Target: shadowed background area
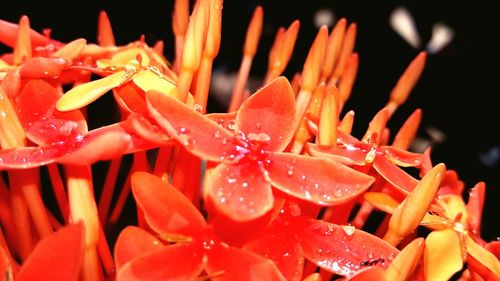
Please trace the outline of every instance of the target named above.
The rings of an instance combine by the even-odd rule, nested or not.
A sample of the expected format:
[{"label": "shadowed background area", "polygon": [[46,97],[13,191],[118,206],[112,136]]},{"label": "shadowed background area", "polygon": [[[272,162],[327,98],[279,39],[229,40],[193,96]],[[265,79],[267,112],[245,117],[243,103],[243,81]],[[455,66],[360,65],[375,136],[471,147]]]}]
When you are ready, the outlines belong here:
[{"label": "shadowed background area", "polygon": [[[360,66],[357,80],[350,100],[345,107],[356,111],[356,117],[353,135],[360,137],[374,114],[385,105],[390,91],[405,68],[420,50],[424,50],[434,34],[432,30],[436,23],[443,23],[454,32],[453,39],[439,51],[429,55],[423,75],[406,103],[396,113],[388,125],[394,132],[417,107],[423,109],[423,121],[419,134],[420,143],[433,145],[433,163],[445,162],[448,168],[456,170],[466,185],[466,190],[479,181],[485,181],[487,185],[487,195],[483,228],[483,235],[486,240],[496,239],[500,235],[497,203],[499,196],[499,174],[500,145],[498,137],[498,104],[495,97],[498,91],[496,69],[498,57],[492,43],[494,33],[492,9],[488,9],[479,3],[472,4],[466,1],[283,1],[230,1],[224,2],[222,40],[220,52],[214,63],[214,76],[213,87],[208,111],[226,111],[228,100],[224,89],[230,88],[239,66],[246,29],[253,11],[258,4],[264,6],[264,26],[260,46],[252,68],[249,87],[254,91],[265,74],[269,49],[278,26],[288,26],[295,18],[301,21],[299,37],[292,59],[284,74],[289,78],[301,68],[318,28],[315,22],[333,24],[341,17],[358,24],[358,35],[355,49],[360,55]],[[40,31],[45,28],[52,28],[52,38],[66,42],[81,37],[95,43],[98,11],[106,10],[113,26],[117,44],[124,44],[137,39],[143,34],[150,45],[161,39],[165,42],[165,56],[170,59],[174,56],[174,42],[171,27],[171,16],[173,1],[152,2],[140,1],[128,4],[122,1],[81,1],[77,2],[25,1],[13,1],[0,10],[0,18],[16,23],[23,14],[29,15],[32,28]],[[406,42],[389,24],[389,19],[395,8],[404,6],[415,21],[421,44],[416,49]],[[93,117],[94,126],[106,119],[113,119],[104,108],[109,99],[98,104],[103,107],[100,115]],[[8,51],[6,47],[0,46],[1,53]]]}]

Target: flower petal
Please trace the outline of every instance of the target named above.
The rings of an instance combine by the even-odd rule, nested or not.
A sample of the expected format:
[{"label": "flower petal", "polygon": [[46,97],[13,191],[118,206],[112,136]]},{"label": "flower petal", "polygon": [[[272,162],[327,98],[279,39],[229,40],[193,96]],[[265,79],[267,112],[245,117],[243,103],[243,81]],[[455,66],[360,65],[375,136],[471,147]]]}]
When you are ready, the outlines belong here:
[{"label": "flower petal", "polygon": [[236,112],[224,113],[215,113],[204,115],[215,122],[224,128],[230,131],[234,131],[236,127],[235,119],[236,119],[237,112],[235,111]]},{"label": "flower petal", "polygon": [[469,219],[469,224],[473,234],[480,235],[481,227],[481,221],[483,210],[484,203],[485,199],[486,186],[484,182],[478,182],[471,190],[469,196],[468,202],[466,207]]},{"label": "flower petal", "polygon": [[55,143],[39,147],[25,147],[13,149],[6,149],[0,150],[0,170],[15,169],[23,169],[42,166],[55,162],[58,159],[70,153],[72,148],[71,145],[67,145],[66,143]]},{"label": "flower petal", "polygon": [[[477,272],[481,274],[487,275],[491,273],[492,276],[496,276],[496,278],[500,277],[500,263],[498,259],[490,252],[479,245],[470,237],[466,236],[465,240],[466,244],[465,246],[467,250],[468,257],[467,260],[471,267],[481,267],[478,265],[482,265],[486,268],[486,272]],[[490,280],[496,280],[495,278]]]},{"label": "flower petal", "polygon": [[421,257],[423,253],[425,244],[423,237],[415,239],[407,245],[405,247],[398,255],[387,269],[385,273],[386,280],[396,281],[400,281],[409,280],[412,274],[421,261]]},{"label": "flower petal", "polygon": [[135,259],[123,265],[117,273],[116,281],[131,281],[135,280],[139,281],[174,280],[194,280],[200,274],[203,269],[203,255],[201,249],[198,245],[179,243],[178,244],[167,246],[162,249],[145,255]]},{"label": "flower petal", "polygon": [[379,149],[385,152],[388,159],[393,163],[399,166],[406,167],[415,167],[420,165],[422,160],[422,155],[417,153],[413,153],[396,147],[390,146],[381,146]]},{"label": "flower petal", "polygon": [[311,143],[307,143],[306,145],[309,153],[313,156],[334,161],[346,165],[365,165],[366,154],[367,153],[359,149],[346,149],[339,147],[325,146]]},{"label": "flower petal", "polygon": [[385,273],[383,269],[379,267],[375,266],[373,267],[369,267],[361,270],[356,273],[356,274],[345,279],[345,281],[379,281],[390,280],[394,281],[395,280],[385,278]]},{"label": "flower petal", "polygon": [[208,261],[206,267],[207,274],[217,276],[210,279],[214,281],[231,281],[235,280],[248,281],[252,281],[267,280],[271,281],[278,280],[286,280],[277,267],[272,261],[254,253],[236,248],[220,246],[212,249],[208,252]]},{"label": "flower petal", "polygon": [[318,204],[331,205],[340,204],[350,200],[357,196],[370,187],[374,180],[372,177],[357,171],[341,164],[328,160],[286,153],[273,153],[270,157],[270,164],[266,166],[271,182],[275,187],[288,194]]},{"label": "flower petal", "polygon": [[287,79],[283,77],[278,77],[251,96],[241,105],[236,118],[236,128],[247,135],[253,133],[257,135],[263,133],[268,135],[270,139],[267,150],[274,151],[283,151],[290,141],[294,133],[294,128],[297,128],[295,117],[295,101],[293,91]]},{"label": "flower petal", "polygon": [[185,196],[174,187],[161,180],[162,179],[146,172],[137,172],[132,175],[131,185],[134,197],[142,210],[150,227],[160,234],[167,233],[174,233],[183,234],[188,236],[198,231],[206,226],[205,220],[199,212]]},{"label": "flower petal", "polygon": [[352,226],[342,226],[317,220],[307,219],[303,221],[303,229],[296,234],[299,241],[302,247],[304,256],[317,265],[331,272],[342,275],[351,275],[368,266],[379,266],[385,269],[397,255],[399,252],[397,249],[381,239],[373,235],[358,229]]},{"label": "flower petal", "polygon": [[[256,239],[248,243],[244,247],[244,249],[252,251],[273,261],[287,280],[301,280],[304,263],[304,259],[300,245],[294,238],[282,223],[275,223]],[[275,242],[279,240],[279,244]]]},{"label": "flower petal", "polygon": [[81,38],[79,38],[68,43],[52,54],[52,57],[57,57],[64,58],[71,61],[72,60],[79,57],[84,50],[85,48],[86,43],[87,43],[85,39]]},{"label": "flower petal", "polygon": [[431,232],[427,237],[425,242],[424,259],[424,268],[425,280],[447,280],[462,268],[463,264],[461,244],[459,236],[452,229],[446,229],[444,230]]},{"label": "flower petal", "polygon": [[74,225],[70,225],[62,228],[53,234],[40,241],[25,262],[18,273],[15,280],[19,281],[42,280],[65,281],[78,280],[80,273],[80,269],[84,253],[84,229],[83,224],[79,223]]},{"label": "flower petal", "polygon": [[377,157],[373,164],[374,169],[387,181],[394,187],[399,191],[406,195],[410,193],[414,189],[418,182],[419,181],[408,174],[403,170],[384,157]]},{"label": "flower petal", "polygon": [[365,200],[371,204],[378,209],[379,209],[387,213],[392,214],[399,204],[400,203],[393,198],[389,195],[389,194],[381,192],[365,192],[364,195]]},{"label": "flower petal", "polygon": [[142,91],[147,92],[153,90],[175,97],[177,99],[179,98],[175,91],[172,91],[176,88],[174,82],[167,80],[166,76],[163,78],[156,74],[151,71],[139,71],[133,79],[134,84],[136,84]]},{"label": "flower petal", "polygon": [[237,155],[236,148],[232,143],[233,134],[180,101],[174,98],[157,91],[151,91],[147,93],[147,102],[149,110],[151,114],[161,128],[184,145],[187,150],[203,159],[218,162],[230,161],[231,155]]},{"label": "flower petal", "polygon": [[157,250],[161,249],[166,246],[157,238],[146,231],[140,228],[133,226],[127,226],[120,234],[117,239],[114,250],[115,265],[118,271],[123,265],[132,260],[141,256],[146,255]]},{"label": "flower petal", "polygon": [[125,75],[125,71],[120,71],[103,78],[99,79],[88,83],[82,84],[72,89],[66,93],[57,101],[56,106],[57,110],[62,111],[69,111],[81,108],[91,103],[96,100],[107,92],[111,90],[116,87],[120,86]]},{"label": "flower petal", "polygon": [[261,217],[273,208],[273,198],[270,184],[266,182],[258,166],[251,163],[249,164],[230,165],[228,164],[220,164],[207,174],[205,182],[206,198],[213,204],[217,211],[236,221],[249,221]]}]

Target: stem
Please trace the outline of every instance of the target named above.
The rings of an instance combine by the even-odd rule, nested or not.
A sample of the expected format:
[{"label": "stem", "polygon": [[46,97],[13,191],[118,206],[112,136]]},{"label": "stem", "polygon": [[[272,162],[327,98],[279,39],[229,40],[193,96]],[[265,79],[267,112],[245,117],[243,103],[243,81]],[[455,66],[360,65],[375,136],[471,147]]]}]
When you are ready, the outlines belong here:
[{"label": "stem", "polygon": [[10,202],[9,202],[8,198],[10,198],[10,193],[2,177],[0,177],[0,222],[3,230],[5,231],[8,241],[12,242],[11,245],[15,245],[14,249],[18,249],[17,245],[16,228],[14,223],[13,218]]},{"label": "stem", "polygon": [[235,86],[234,86],[231,100],[228,112],[232,112],[237,110],[243,101],[244,88],[245,88],[248,78],[252,63],[254,57],[248,56],[243,56],[238,75]]},{"label": "stem", "polygon": [[154,166],[154,175],[155,175],[162,178],[163,180],[168,181],[167,176],[168,178],[168,167],[169,165],[172,152],[172,146],[167,146],[163,147],[160,147],[158,151],[157,157]]},{"label": "stem", "polygon": [[68,185],[68,191],[71,222],[83,221],[85,228],[85,253],[83,263],[83,281],[102,280],[102,275],[96,249],[99,235],[99,223],[98,214],[93,192],[92,177],[91,171],[89,166],[66,165],[66,170]]},{"label": "stem", "polygon": [[99,237],[97,245],[97,249],[100,257],[102,261],[104,269],[106,272],[106,276],[108,277],[112,276],[115,270],[116,270],[112,255],[102,227],[101,225],[99,228]]},{"label": "stem", "polygon": [[69,210],[68,199],[60,173],[57,164],[50,164],[47,166],[49,175],[52,185],[53,189],[59,209],[64,220],[67,224],[69,221]]},{"label": "stem", "polygon": [[[32,249],[34,244],[31,232],[31,227],[28,210],[25,199],[22,193],[21,187],[16,185],[11,185],[11,204],[12,216],[15,223],[16,231],[18,239],[18,252],[23,261],[27,258],[30,253]],[[11,177],[11,173],[9,173],[9,177]]]},{"label": "stem", "polygon": [[120,157],[113,159],[110,163],[102,191],[100,199],[98,204],[98,208],[99,218],[103,226],[106,226],[106,219],[108,215],[112,198],[116,184],[117,178],[122,160],[121,155]]},{"label": "stem", "polygon": [[14,185],[21,187],[24,196],[35,227],[40,237],[43,238],[49,236],[53,232],[49,218],[39,191],[39,169],[27,169],[25,170],[20,170],[10,171],[11,186]]}]

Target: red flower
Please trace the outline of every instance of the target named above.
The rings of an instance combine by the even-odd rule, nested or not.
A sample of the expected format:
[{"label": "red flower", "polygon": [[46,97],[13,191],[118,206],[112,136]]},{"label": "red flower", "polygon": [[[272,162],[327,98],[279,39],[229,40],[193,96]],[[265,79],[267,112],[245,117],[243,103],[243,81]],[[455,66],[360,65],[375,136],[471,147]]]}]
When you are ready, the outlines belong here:
[{"label": "red flower", "polygon": [[254,251],[265,257],[272,259],[288,280],[301,280],[304,258],[326,270],[341,275],[349,276],[370,266],[379,266],[385,269],[400,252],[382,239],[351,226],[343,226],[308,218],[300,214],[299,206],[291,206],[282,210],[276,220],[256,239],[246,244],[244,248]]},{"label": "red flower", "polygon": [[205,185],[205,198],[213,204],[218,212],[236,221],[247,221],[255,219],[270,211],[273,206],[272,186],[288,194],[317,204],[328,205],[338,204],[349,200],[367,189],[373,182],[374,178],[332,161],[283,152],[293,136],[295,125],[295,105],[293,92],[287,80],[281,77],[276,79],[253,95],[243,103],[235,117],[227,129],[175,99],[153,91],[146,95],[151,114],[161,128],[184,145],[187,150],[203,159],[221,163],[206,174]]},{"label": "red flower", "polygon": [[[115,249],[115,257],[117,268],[117,280],[193,280],[204,270],[212,280],[286,280],[273,262],[254,253],[230,246],[221,241],[198,211],[180,191],[164,182],[160,178],[144,172],[137,172],[132,177],[132,190],[139,207],[143,211],[147,224],[159,235],[160,239],[139,228],[133,227],[126,228],[119,236]],[[178,242],[170,245],[164,245],[161,238]]]}]

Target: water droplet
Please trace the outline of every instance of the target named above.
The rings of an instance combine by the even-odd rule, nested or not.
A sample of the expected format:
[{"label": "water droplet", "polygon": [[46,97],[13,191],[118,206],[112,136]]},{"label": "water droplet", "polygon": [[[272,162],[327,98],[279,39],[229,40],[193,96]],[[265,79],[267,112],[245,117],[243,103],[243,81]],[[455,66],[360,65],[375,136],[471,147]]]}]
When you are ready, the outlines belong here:
[{"label": "water droplet", "polygon": [[247,186],[248,188],[248,182],[244,181],[242,184],[242,187],[246,188]]},{"label": "water droplet", "polygon": [[233,184],[237,182],[237,179],[235,178],[228,178],[227,181],[229,184]]},{"label": "water droplet", "polygon": [[196,112],[200,112],[200,114],[203,110],[203,107],[202,106],[198,104],[194,104],[193,107],[193,108]]},{"label": "water droplet", "polygon": [[229,140],[227,138],[223,138],[222,140],[222,144],[227,144]]},{"label": "water droplet", "polygon": [[303,179],[305,181],[307,179],[306,175],[302,174],[304,175],[301,175],[300,179],[301,178],[302,181]]},{"label": "water droplet", "polygon": [[338,189],[335,189],[334,192],[334,196],[338,198],[343,196],[343,194],[342,190]]},{"label": "water droplet", "polygon": [[258,122],[255,124],[256,128],[260,130],[262,126],[263,125],[259,122]]},{"label": "water droplet", "polygon": [[216,130],[213,135],[213,136],[215,139],[219,139],[221,136],[221,134],[219,130]]},{"label": "water droplet", "polygon": [[184,127],[181,127],[177,129],[178,134],[187,134],[189,133],[189,129],[188,129]]},{"label": "water droplet", "polygon": [[352,236],[354,233],[356,229],[354,226],[350,225],[345,225],[341,226],[345,234],[349,235],[347,236]]},{"label": "water droplet", "polygon": [[245,198],[242,196],[241,195],[238,199],[239,202],[241,203],[245,201]]},{"label": "water droplet", "polygon": [[294,166],[291,165],[287,165],[287,174],[289,177],[293,176],[294,172]]},{"label": "water droplet", "polygon": [[230,121],[229,123],[228,121],[227,127],[228,129],[234,131],[236,129],[236,125],[235,121]]}]

